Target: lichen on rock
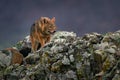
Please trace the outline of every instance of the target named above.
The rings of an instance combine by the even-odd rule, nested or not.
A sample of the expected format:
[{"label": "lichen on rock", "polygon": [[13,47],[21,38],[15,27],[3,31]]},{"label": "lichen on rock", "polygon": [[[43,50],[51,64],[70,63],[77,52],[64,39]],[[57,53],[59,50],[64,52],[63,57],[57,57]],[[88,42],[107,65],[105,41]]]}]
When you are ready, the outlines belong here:
[{"label": "lichen on rock", "polygon": [[[24,56],[24,64],[20,65],[15,64],[4,67],[4,62],[0,63],[0,70],[1,68],[0,75],[0,79],[11,80],[119,80],[120,78],[120,32],[118,31],[104,34],[92,33],[86,34],[82,37],[78,37],[74,32],[61,31],[57,31],[52,37],[49,43],[46,43],[44,47],[41,48],[35,53],[34,54],[30,52],[25,58]],[[30,45],[28,46],[30,44],[29,40],[25,40],[29,38],[28,36],[24,41],[29,43],[27,44],[26,42],[26,45],[27,47],[31,48]],[[19,43],[18,48],[16,44],[16,46],[17,48],[22,49],[23,47],[23,43]],[[1,57],[0,60],[3,60]]]}]

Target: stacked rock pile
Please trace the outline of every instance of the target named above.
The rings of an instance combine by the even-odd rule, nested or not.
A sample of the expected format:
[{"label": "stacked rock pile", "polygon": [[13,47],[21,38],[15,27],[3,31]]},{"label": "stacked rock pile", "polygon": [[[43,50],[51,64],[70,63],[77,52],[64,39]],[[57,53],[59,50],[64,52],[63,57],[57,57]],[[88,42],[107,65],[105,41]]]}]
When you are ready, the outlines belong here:
[{"label": "stacked rock pile", "polygon": [[[19,65],[18,64],[10,65],[5,66],[5,67],[1,65],[1,60],[2,62],[3,58],[0,58],[0,79],[10,80],[120,80],[120,31],[118,31],[111,33],[102,34],[94,33],[86,34],[82,37],[77,37],[77,35],[76,34],[72,32],[62,31],[58,31],[52,36],[51,41],[44,46],[44,47],[39,50],[34,54],[31,53],[27,56],[24,59],[25,64]],[[20,45],[24,44],[19,42],[19,46],[16,46],[16,48],[23,48]]]}]

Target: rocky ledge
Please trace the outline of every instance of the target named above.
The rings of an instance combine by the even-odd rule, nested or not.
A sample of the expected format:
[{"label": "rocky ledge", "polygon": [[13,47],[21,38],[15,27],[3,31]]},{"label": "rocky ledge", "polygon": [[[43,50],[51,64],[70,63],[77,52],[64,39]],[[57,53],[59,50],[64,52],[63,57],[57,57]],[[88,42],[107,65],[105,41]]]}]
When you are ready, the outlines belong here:
[{"label": "rocky ledge", "polygon": [[[71,32],[61,31],[57,31],[52,37],[50,42],[48,43],[34,54],[32,53],[26,54],[31,51],[30,50],[31,46],[30,45],[29,36],[24,39],[24,40],[17,43],[14,47],[15,47],[19,50],[25,47],[26,46],[27,47],[25,55],[23,64],[22,65],[16,64],[10,64],[10,59],[11,59],[10,55],[3,55],[0,59],[0,80],[120,80],[120,31],[112,32],[111,32],[104,34],[92,33],[86,34],[82,37],[77,37],[75,33]],[[5,53],[1,51],[0,54],[1,54]]]}]

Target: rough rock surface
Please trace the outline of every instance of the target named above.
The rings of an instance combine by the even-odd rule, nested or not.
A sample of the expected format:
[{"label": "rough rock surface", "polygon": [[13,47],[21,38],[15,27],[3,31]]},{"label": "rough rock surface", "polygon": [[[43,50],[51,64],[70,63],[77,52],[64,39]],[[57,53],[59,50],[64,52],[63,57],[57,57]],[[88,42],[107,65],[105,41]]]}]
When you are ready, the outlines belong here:
[{"label": "rough rock surface", "polygon": [[[113,33],[107,33],[103,35],[103,34],[94,33],[86,34],[82,37],[77,37],[75,33],[71,32],[61,31],[57,32],[52,36],[52,37],[51,41],[44,46],[44,47],[39,50],[34,54],[30,53],[27,57],[24,58],[25,62],[23,65],[18,65],[18,64],[7,66],[3,66],[3,63],[0,63],[0,80],[120,80],[120,31],[117,31]],[[21,48],[22,43],[20,43],[18,47],[18,45],[15,47],[20,48]],[[0,60],[2,59],[0,56]]]}]

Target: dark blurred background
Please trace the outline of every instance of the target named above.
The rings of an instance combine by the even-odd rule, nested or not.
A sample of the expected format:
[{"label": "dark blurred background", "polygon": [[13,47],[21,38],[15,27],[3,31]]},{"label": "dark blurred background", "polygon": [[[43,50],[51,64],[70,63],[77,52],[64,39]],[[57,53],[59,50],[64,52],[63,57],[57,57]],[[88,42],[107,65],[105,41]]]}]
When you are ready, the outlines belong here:
[{"label": "dark blurred background", "polygon": [[82,36],[86,33],[94,32],[103,33],[116,31],[120,29],[120,0],[0,0],[0,49],[4,49],[5,48],[10,47],[14,44],[20,40],[24,39],[25,36],[29,35],[30,28],[34,21],[40,17],[42,16],[46,16],[52,18],[52,17],[56,17],[56,25],[58,26],[58,30],[68,31],[72,31],[76,33],[77,33],[78,36]]}]

